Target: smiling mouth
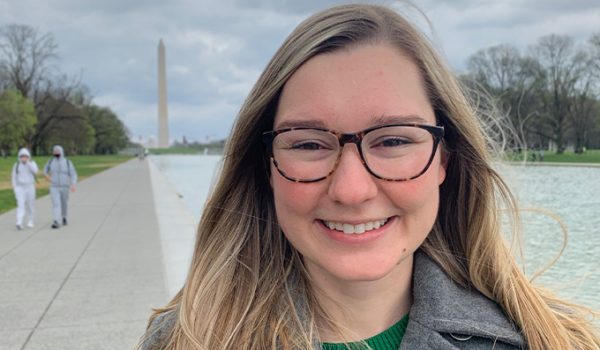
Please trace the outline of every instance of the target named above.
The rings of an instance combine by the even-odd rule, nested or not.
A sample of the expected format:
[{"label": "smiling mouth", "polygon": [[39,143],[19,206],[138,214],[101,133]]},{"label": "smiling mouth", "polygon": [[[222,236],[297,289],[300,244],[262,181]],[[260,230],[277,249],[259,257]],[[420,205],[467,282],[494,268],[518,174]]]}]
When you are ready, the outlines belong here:
[{"label": "smiling mouth", "polygon": [[352,224],[340,222],[329,221],[321,220],[322,223],[327,227],[332,230],[342,232],[345,234],[360,234],[377,229],[383,226],[388,222],[390,218],[386,218],[384,219],[378,220],[357,224]]}]

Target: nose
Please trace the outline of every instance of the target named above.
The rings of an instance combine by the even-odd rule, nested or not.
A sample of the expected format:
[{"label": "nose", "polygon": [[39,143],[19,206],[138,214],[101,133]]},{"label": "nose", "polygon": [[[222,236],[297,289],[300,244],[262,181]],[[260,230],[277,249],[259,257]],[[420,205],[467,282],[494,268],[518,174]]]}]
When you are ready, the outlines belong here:
[{"label": "nose", "polygon": [[363,203],[376,196],[378,190],[376,180],[368,171],[363,163],[357,147],[353,144],[346,144],[343,148],[336,168],[330,179],[328,191],[328,195],[336,202],[346,205],[351,206]]}]

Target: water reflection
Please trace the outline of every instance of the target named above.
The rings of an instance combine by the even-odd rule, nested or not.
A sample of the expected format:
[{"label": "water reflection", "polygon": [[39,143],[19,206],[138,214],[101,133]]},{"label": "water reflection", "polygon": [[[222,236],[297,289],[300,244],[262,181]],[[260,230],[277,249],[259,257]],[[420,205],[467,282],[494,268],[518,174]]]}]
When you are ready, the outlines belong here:
[{"label": "water reflection", "polygon": [[[600,310],[600,234],[600,168],[540,166],[511,166],[500,170],[514,189],[523,208],[544,208],[559,216],[568,229],[568,240],[564,253],[557,262],[539,278],[538,282],[555,290],[559,295]],[[530,276],[555,256],[562,246],[563,235],[557,222],[543,213],[525,210],[522,214],[526,270]]]},{"label": "water reflection", "polygon": [[[527,208],[543,208],[557,214],[568,229],[568,243],[564,253],[558,261],[538,279],[537,283],[547,286],[554,290],[561,296],[600,310],[600,213],[600,168],[529,166],[503,166],[500,170],[519,198],[521,206]],[[199,217],[220,160],[220,156],[159,156],[153,158],[156,165],[167,175],[173,186],[177,189],[192,212]],[[559,225],[549,217],[540,213],[524,211],[522,215],[524,234],[523,233],[526,272],[530,276],[554,257],[562,246],[563,238]]]}]

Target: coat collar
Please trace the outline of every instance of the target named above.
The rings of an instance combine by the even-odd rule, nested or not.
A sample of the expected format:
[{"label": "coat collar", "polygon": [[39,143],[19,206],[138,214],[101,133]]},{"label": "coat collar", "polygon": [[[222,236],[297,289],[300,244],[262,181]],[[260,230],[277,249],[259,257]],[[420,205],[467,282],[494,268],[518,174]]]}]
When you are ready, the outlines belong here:
[{"label": "coat collar", "polygon": [[410,313],[410,322],[416,322],[429,329],[441,333],[481,337],[505,342],[521,348],[524,344],[523,337],[517,329],[509,320],[497,303],[487,298],[474,288],[464,288],[457,284],[430,258],[419,249],[414,255],[413,288],[413,302]]},{"label": "coat collar", "polygon": [[[470,337],[472,336],[501,341],[523,349],[525,343],[522,336],[515,326],[510,322],[497,303],[485,297],[474,288],[466,289],[458,285],[448,277],[442,269],[422,251],[418,250],[414,256],[413,287],[413,303],[410,310],[408,327],[401,348],[424,349],[422,345],[427,342],[431,332]],[[177,318],[177,311],[169,311],[158,316],[148,328],[142,349],[158,349],[165,345],[165,341]],[[305,321],[305,316],[301,309],[306,305],[304,299],[300,298],[296,303]],[[319,349],[320,345],[316,341],[314,349]]]}]

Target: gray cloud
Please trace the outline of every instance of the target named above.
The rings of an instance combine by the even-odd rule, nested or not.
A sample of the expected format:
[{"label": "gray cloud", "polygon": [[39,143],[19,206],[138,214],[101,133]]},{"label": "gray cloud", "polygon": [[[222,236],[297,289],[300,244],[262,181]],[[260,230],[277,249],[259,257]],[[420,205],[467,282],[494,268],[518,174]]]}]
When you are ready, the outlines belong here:
[{"label": "gray cloud", "polygon": [[335,0],[307,0],[303,1],[289,0],[234,0],[235,5],[241,8],[264,10],[274,10],[282,13],[301,14],[307,14],[322,9],[341,4],[350,2],[351,1]]}]

